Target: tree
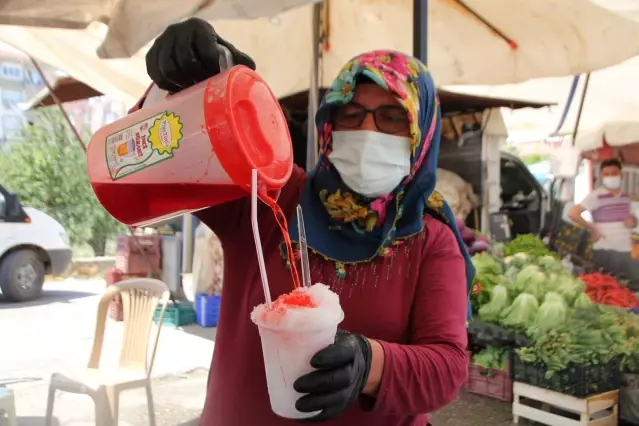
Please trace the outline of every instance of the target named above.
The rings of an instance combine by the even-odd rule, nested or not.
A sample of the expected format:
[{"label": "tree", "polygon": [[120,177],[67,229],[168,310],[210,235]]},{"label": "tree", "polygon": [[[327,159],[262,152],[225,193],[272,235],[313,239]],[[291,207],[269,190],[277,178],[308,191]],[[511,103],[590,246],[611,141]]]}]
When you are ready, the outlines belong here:
[{"label": "tree", "polygon": [[45,110],[38,113],[36,123],[23,129],[24,140],[9,146],[0,156],[0,182],[10,190],[18,194],[24,204],[46,212],[60,222],[68,231],[72,244],[90,244],[97,256],[104,255],[106,240],[121,229],[121,225],[104,210],[97,200],[87,178],[85,162],[85,156],[59,111],[55,110]]}]

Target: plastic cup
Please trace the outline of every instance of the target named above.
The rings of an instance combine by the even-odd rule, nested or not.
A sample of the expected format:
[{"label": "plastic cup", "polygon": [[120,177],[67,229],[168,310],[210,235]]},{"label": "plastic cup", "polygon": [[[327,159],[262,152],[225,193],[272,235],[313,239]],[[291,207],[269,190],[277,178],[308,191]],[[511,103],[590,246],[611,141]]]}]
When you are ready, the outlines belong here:
[{"label": "plastic cup", "polygon": [[298,411],[295,407],[295,403],[303,394],[296,392],[293,387],[294,382],[300,377],[315,370],[310,364],[311,358],[319,351],[334,343],[338,325],[343,319],[343,314],[338,321],[323,328],[313,329],[289,329],[258,323],[257,324],[261,340],[268,390],[272,411],[282,418],[297,419],[312,417],[320,412],[306,413]]}]

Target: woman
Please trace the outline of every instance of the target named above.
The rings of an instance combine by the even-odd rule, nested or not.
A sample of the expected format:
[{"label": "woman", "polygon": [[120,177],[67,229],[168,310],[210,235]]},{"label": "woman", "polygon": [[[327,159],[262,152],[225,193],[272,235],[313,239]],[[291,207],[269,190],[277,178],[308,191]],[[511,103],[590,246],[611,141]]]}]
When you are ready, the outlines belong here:
[{"label": "woman", "polygon": [[[312,281],[326,283],[338,294],[346,316],[334,344],[317,353],[310,363],[318,370],[295,381],[294,388],[305,395],[296,402],[299,411],[321,413],[307,421],[325,421],[330,425],[404,426],[428,424],[427,413],[438,410],[455,398],[467,373],[466,343],[467,285],[473,273],[448,206],[434,191],[441,120],[435,87],[423,64],[396,52],[371,52],[349,61],[325,97],[316,118],[322,152],[316,168],[307,175],[297,167],[277,201],[291,224],[291,238],[297,240],[295,207],[302,204],[310,254]],[[221,426],[286,425],[294,422],[277,417],[270,409],[258,332],[248,316],[253,308],[264,301],[250,224],[250,200],[242,199],[199,212],[197,216],[219,236],[224,248],[224,294],[202,425]],[[216,35],[212,27],[204,21],[193,19],[169,27],[157,40],[146,58],[149,75],[160,88],[175,92],[218,73],[217,43],[228,47],[236,62],[255,68],[253,61]],[[269,209],[262,207],[259,218],[271,292],[274,298],[292,289],[281,233]]]}]

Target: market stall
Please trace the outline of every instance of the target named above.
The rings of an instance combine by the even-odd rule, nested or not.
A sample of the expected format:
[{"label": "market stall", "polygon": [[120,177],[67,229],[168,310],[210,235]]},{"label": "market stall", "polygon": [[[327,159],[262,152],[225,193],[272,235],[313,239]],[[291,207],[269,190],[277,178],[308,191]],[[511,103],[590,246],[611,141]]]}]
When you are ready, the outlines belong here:
[{"label": "market stall", "polygon": [[[617,424],[617,411],[621,408],[621,418],[639,425],[639,392],[636,388],[639,372],[639,302],[634,294],[611,276],[599,273],[574,276],[572,264],[547,248],[537,236],[523,235],[504,245],[493,245],[490,250],[474,255],[473,262],[477,270],[471,297],[474,319],[469,325],[472,356],[468,386],[468,390],[506,401],[513,401],[513,416],[515,421],[521,417],[551,425],[573,424],[569,420],[588,424],[593,419],[607,419],[609,425]],[[607,402],[593,411],[592,406],[594,400]],[[531,405],[520,397],[538,402]]]}]

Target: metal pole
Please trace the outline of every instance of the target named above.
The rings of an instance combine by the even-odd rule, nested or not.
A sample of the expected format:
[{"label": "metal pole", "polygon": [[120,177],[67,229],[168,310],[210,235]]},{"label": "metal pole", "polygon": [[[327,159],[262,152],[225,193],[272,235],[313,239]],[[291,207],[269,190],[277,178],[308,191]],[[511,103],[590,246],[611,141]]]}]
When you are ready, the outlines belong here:
[{"label": "metal pole", "polygon": [[317,134],[315,124],[315,117],[318,107],[319,90],[318,83],[319,62],[320,48],[320,24],[322,7],[322,3],[318,3],[313,6],[312,21],[312,63],[310,75],[310,80],[308,102],[307,137],[306,170],[310,170],[316,165],[318,151],[317,138]]},{"label": "metal pole", "polygon": [[580,75],[576,75],[573,79],[567,100],[566,105],[563,112],[554,134],[559,134],[567,116],[572,104],[580,78]]},{"label": "metal pole", "polygon": [[585,79],[583,90],[582,92],[576,120],[574,129],[573,131],[572,146],[575,146],[577,135],[581,117],[582,112],[589,85],[590,73],[587,73]]},{"label": "metal pole", "polygon": [[34,58],[30,56],[30,59],[33,65],[36,69],[55,103],[61,112],[63,116],[69,127],[74,134],[82,149],[86,153],[86,147],[83,140],[78,131],[71,121],[60,100],[57,96],[54,90],[48,80],[42,69],[38,63]]},{"label": "metal pole", "polygon": [[193,242],[193,216],[187,213],[183,215],[182,223],[183,223],[182,238],[183,236],[182,259],[182,273],[192,273],[193,255],[194,251]]},{"label": "metal pole", "polygon": [[413,56],[421,60],[425,64],[427,64],[428,58],[428,0],[413,0]]}]

